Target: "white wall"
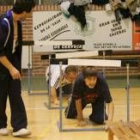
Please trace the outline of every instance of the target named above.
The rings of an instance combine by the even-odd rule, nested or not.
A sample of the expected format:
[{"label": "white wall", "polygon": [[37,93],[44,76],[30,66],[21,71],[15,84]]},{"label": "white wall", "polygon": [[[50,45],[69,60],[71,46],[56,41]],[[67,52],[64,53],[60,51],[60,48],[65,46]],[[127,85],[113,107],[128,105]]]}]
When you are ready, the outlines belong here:
[{"label": "white wall", "polygon": [[[22,51],[22,69],[28,69],[28,64],[30,64],[30,68],[32,68],[32,47],[27,46],[23,46]],[[29,54],[30,54],[30,55],[29,56]]]}]

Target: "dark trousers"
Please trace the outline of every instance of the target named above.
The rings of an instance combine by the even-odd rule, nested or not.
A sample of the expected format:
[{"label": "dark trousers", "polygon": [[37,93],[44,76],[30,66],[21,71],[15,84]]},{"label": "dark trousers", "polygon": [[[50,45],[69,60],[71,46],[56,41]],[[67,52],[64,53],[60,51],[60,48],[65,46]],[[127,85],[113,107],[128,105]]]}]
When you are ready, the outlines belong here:
[{"label": "dark trousers", "polygon": [[[69,83],[71,84],[67,84],[62,87],[62,95],[70,95],[72,92],[73,84]],[[60,93],[60,88],[59,86],[56,90],[57,96],[58,98]],[[49,91],[49,79],[47,82],[47,88]],[[48,91],[48,93],[49,93],[49,92]]]},{"label": "dark trousers", "polygon": [[[11,113],[11,124],[13,128],[13,131],[16,131],[22,128],[26,128],[27,126],[27,118],[25,108],[21,95],[21,81],[19,80],[13,80],[9,73],[4,72],[6,73],[0,73],[0,128],[6,128],[7,126],[6,106],[7,98],[9,97]],[[20,66],[18,61],[14,60],[15,64],[17,67],[18,68]]]},{"label": "dark trousers", "polygon": [[[72,84],[68,84],[62,87],[62,95],[70,95],[72,93],[72,89],[73,85]],[[59,96],[60,92],[60,88],[57,88],[56,91],[57,92],[57,96]]]},{"label": "dark trousers", "polygon": [[[107,120],[108,117],[107,116],[105,112],[105,110],[104,101],[102,99],[98,99],[93,103],[91,103],[92,107],[92,111],[89,117],[90,120],[97,124],[103,124],[105,120]],[[66,118],[73,119],[71,118],[76,118],[77,114],[76,106],[75,103],[75,99],[72,97],[70,97],[68,106],[65,111],[65,114]],[[85,108],[87,104],[83,98],[81,102],[82,104],[82,109],[84,109]]]}]

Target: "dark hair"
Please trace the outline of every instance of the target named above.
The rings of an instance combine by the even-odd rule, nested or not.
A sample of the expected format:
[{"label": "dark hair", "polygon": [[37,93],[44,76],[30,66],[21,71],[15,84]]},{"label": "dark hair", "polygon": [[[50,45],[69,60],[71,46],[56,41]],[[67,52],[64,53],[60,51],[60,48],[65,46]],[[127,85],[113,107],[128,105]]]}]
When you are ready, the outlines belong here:
[{"label": "dark hair", "polygon": [[34,0],[16,0],[16,2],[14,4],[12,9],[14,13],[19,14],[23,13],[24,11],[28,13],[31,12],[32,8],[36,7],[35,6],[35,4]]},{"label": "dark hair", "polygon": [[92,76],[96,77],[97,75],[97,69],[95,67],[91,66],[86,66],[88,67],[84,67],[83,72],[84,79],[88,77],[92,77]]},{"label": "dark hair", "polygon": [[76,72],[77,73],[78,72],[78,68],[75,66],[67,66],[65,70],[66,75],[67,74],[71,72]]}]

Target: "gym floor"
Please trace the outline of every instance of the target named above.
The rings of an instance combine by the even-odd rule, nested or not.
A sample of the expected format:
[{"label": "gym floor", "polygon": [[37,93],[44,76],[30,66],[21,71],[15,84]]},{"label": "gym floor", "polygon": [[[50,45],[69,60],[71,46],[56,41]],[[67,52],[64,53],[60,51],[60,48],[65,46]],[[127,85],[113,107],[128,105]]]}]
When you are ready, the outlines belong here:
[{"label": "gym floor", "polygon": [[[105,131],[95,131],[73,132],[59,132],[59,129],[58,124],[60,120],[59,119],[59,109],[48,109],[44,104],[44,103],[48,103],[48,96],[47,94],[41,95],[42,94],[29,95],[26,89],[28,88],[27,86],[26,79],[23,83],[23,97],[26,107],[28,117],[28,121],[29,123],[28,128],[32,131],[32,135],[28,138],[25,139],[34,140],[86,140],[93,140],[91,139],[98,140],[108,140],[108,133]],[[110,88],[111,93],[114,101],[115,107],[114,121],[117,121],[122,120],[126,121],[126,109],[127,111],[126,102],[126,93],[127,93],[125,88],[126,84],[126,79],[121,79],[121,78],[116,80],[112,79],[108,80],[108,81]],[[130,81],[130,87],[131,87],[129,91],[130,93],[130,120],[139,120],[140,118],[140,79],[138,78],[131,78]],[[77,126],[76,120],[71,120],[65,119],[64,114],[63,112],[63,127],[66,128],[79,129],[81,128]],[[102,126],[96,126],[90,122],[88,120],[88,116],[90,115],[90,107],[89,107],[84,110],[84,116],[85,118],[88,122],[88,124],[85,128],[91,128],[104,127]],[[44,79],[38,79],[43,82],[44,86],[40,91],[36,89],[36,85],[32,84],[33,92],[37,92],[42,93],[42,92],[47,93],[43,88],[47,88],[45,86]],[[8,124],[8,128],[12,133],[12,129],[10,125],[10,109],[9,104],[8,102],[7,107]],[[0,136],[0,140],[14,140],[16,139],[9,134],[9,136]],[[64,106],[66,106],[67,102],[64,98],[63,103],[64,101]],[[36,82],[33,82],[38,84],[37,80]],[[16,138],[17,140],[22,138]],[[53,108],[53,105],[50,106]],[[41,81],[39,84],[41,85]],[[116,137],[115,140],[117,140]]]}]

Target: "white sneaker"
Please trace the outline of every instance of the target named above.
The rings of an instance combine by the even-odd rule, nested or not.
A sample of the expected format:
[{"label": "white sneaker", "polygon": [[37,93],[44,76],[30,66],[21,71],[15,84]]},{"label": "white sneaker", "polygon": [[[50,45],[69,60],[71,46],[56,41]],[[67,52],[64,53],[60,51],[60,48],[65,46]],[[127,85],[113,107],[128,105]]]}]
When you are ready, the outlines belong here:
[{"label": "white sneaker", "polygon": [[32,134],[31,133],[31,132],[25,128],[23,128],[17,131],[12,133],[13,136],[16,137],[25,137]]},{"label": "white sneaker", "polygon": [[6,136],[10,133],[9,132],[7,128],[0,128],[0,135]]}]

